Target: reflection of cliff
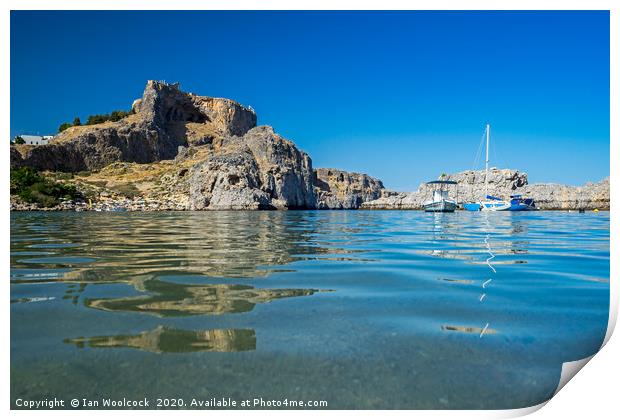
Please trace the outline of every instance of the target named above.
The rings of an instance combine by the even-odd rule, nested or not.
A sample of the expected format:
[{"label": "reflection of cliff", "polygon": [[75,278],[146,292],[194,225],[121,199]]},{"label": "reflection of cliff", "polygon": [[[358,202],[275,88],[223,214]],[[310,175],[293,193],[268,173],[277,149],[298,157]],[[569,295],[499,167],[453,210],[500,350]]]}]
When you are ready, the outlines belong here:
[{"label": "reflection of cliff", "polygon": [[134,335],[99,336],[87,338],[66,339],[64,342],[74,344],[80,348],[88,347],[97,348],[109,348],[128,347],[156,353],[177,353],[203,351],[221,352],[251,351],[256,349],[256,337],[253,329],[219,329],[199,331],[191,331],[169,328],[160,326],[151,331],[147,331]]},{"label": "reflection of cliff", "polygon": [[[198,213],[162,213],[82,214],[78,217],[51,220],[59,224],[47,235],[61,237],[65,243],[77,246],[55,248],[48,243],[45,250],[54,258],[46,264],[30,262],[25,256],[12,256],[11,269],[44,267],[48,268],[67,269],[56,273],[53,278],[25,273],[14,279],[18,282],[40,282],[45,280],[89,283],[130,282],[138,275],[162,274],[193,274],[212,277],[244,278],[266,276],[275,270],[285,269],[285,265],[309,259],[356,260],[356,254],[360,252],[337,242],[316,242],[318,233],[327,231],[340,239],[350,239],[354,234],[349,226],[342,223],[334,225],[334,221],[346,220],[345,216],[326,212],[318,216],[314,213],[292,212],[202,212]],[[86,256],[94,260],[85,263],[62,262],[64,256]],[[13,243],[13,251],[28,251],[31,241]]]},{"label": "reflection of cliff", "polygon": [[269,302],[276,299],[291,297],[312,295],[319,290],[312,289],[257,289],[251,286],[243,285],[218,284],[204,285],[186,285],[151,279],[143,282],[141,286],[145,290],[154,294],[134,297],[130,297],[95,299],[85,299],[85,305],[92,308],[113,311],[143,312],[162,317],[175,316],[183,316],[207,314],[214,315],[229,313],[247,312],[252,310],[256,304]]}]

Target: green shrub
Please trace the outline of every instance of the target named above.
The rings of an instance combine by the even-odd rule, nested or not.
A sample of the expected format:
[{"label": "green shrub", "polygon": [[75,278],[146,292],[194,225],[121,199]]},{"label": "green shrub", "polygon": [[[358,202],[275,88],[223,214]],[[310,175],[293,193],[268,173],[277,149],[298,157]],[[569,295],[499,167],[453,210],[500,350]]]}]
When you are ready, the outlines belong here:
[{"label": "green shrub", "polygon": [[14,140],[14,144],[25,144],[25,140],[20,136],[16,136]]},{"label": "green shrub", "polygon": [[58,131],[59,133],[64,131],[72,126],[72,124],[67,122],[60,124]]},{"label": "green shrub", "polygon": [[91,125],[103,123],[107,121],[111,121],[115,122],[120,120],[134,113],[132,110],[128,111],[116,110],[108,114],[97,114],[89,116],[87,120],[86,125]]},{"label": "green shrub", "polygon": [[55,182],[46,178],[33,169],[28,167],[21,167],[23,168],[11,171],[10,188],[11,194],[15,194],[25,201],[31,203],[35,203],[43,207],[53,207],[61,202],[59,201],[80,198],[81,196],[74,185],[69,185]]},{"label": "green shrub", "polygon": [[130,199],[132,199],[136,197],[141,195],[141,191],[132,183],[128,183],[126,184],[122,184],[114,187],[113,190],[118,193]]},{"label": "green shrub", "polygon": [[72,173],[68,172],[57,172],[53,174],[54,179],[58,181],[59,180],[68,180],[73,179],[74,175]]},{"label": "green shrub", "polygon": [[[91,115],[87,117],[86,125],[92,125],[99,124],[103,123],[107,121],[111,121],[115,122],[120,120],[134,113],[134,110],[126,111],[120,110],[116,110],[108,114],[97,114]],[[65,122],[60,125],[58,132],[61,132],[72,126],[81,126],[82,123],[79,117],[75,117],[72,123]]]}]

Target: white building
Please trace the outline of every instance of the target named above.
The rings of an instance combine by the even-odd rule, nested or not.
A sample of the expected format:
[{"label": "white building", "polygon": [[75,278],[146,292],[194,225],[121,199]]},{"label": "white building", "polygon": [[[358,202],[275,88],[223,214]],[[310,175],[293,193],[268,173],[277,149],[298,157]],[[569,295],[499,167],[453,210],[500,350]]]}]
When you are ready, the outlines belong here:
[{"label": "white building", "polygon": [[44,145],[49,143],[49,141],[54,137],[49,135],[44,136],[34,135],[21,135],[18,137],[21,137],[25,142],[25,144],[30,145]]}]

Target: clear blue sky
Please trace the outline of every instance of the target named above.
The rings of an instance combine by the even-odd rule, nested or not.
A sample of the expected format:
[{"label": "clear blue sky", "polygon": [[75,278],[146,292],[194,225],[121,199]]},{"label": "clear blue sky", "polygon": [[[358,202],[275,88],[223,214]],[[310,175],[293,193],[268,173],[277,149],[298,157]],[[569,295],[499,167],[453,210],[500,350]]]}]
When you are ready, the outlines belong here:
[{"label": "clear blue sky", "polygon": [[178,81],[183,89],[204,95],[227,97],[251,106],[258,112],[259,124],[269,124],[311,155],[315,167],[330,167],[365,172],[382,179],[388,188],[414,191],[419,183],[443,173],[471,169],[486,121],[492,124],[492,165],[528,171],[531,182],[558,182],[577,185],[609,176],[609,16],[607,12],[21,12],[11,12],[11,136],[23,133],[54,134],[61,122],[118,109],[129,109],[134,98],[140,97],[147,79]]}]

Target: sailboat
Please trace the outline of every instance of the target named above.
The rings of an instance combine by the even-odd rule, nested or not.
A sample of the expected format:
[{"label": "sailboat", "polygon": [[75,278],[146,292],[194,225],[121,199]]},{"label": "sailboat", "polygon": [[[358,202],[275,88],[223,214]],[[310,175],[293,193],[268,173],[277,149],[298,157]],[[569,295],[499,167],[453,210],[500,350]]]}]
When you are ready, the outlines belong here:
[{"label": "sailboat", "polygon": [[485,132],[486,138],[486,148],[485,171],[485,199],[475,203],[467,203],[463,204],[463,209],[470,211],[507,211],[511,210],[511,203],[497,197],[488,194],[488,183],[489,161],[490,128],[490,124],[487,124]]}]

